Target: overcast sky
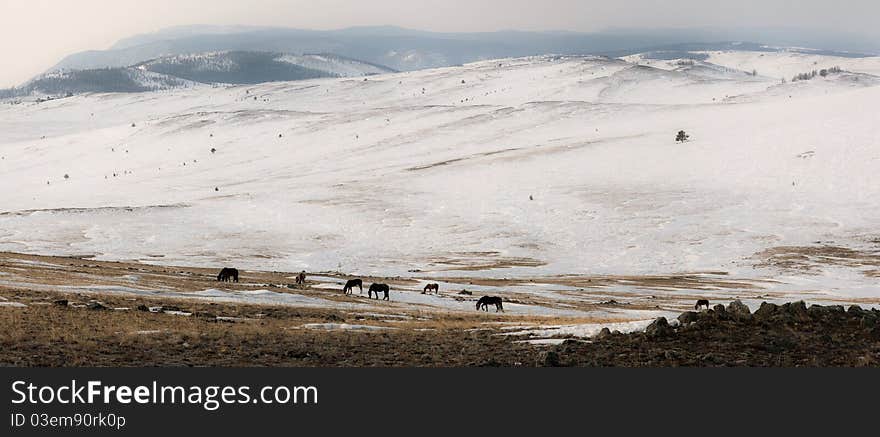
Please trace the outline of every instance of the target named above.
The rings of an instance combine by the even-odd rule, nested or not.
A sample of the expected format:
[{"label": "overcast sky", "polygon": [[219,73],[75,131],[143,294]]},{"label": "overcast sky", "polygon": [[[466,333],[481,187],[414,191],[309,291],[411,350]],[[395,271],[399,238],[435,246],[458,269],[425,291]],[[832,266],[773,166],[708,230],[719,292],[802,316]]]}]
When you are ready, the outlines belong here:
[{"label": "overcast sky", "polygon": [[67,54],[88,49],[105,49],[117,40],[135,34],[155,31],[168,26],[192,24],[240,25],[266,25],[315,29],[329,29],[365,25],[394,25],[422,30],[445,31],[490,31],[502,29],[596,31],[611,27],[670,27],[739,26],[758,27],[779,26],[846,30],[880,38],[880,0],[738,0],[719,2],[702,0],[319,0],[31,0],[0,0],[0,60],[0,87],[18,84],[51,66]]}]

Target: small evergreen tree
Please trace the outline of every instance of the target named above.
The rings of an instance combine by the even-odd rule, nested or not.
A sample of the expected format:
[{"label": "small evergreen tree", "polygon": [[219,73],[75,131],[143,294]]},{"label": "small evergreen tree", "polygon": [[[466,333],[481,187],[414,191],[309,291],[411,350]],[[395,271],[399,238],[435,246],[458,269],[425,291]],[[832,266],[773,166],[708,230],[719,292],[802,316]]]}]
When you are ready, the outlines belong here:
[{"label": "small evergreen tree", "polygon": [[677,135],[675,141],[678,142],[685,142],[689,139],[689,135],[684,131],[680,130]]}]

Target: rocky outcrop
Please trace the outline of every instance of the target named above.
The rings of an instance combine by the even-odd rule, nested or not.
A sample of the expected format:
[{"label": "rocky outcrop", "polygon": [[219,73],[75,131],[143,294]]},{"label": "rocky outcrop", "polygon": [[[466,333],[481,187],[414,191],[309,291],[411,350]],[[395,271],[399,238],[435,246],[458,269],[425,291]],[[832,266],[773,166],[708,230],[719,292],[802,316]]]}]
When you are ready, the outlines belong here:
[{"label": "rocky outcrop", "polygon": [[856,304],[845,310],[842,306],[825,306],[813,305],[808,308],[803,300],[780,305],[764,302],[754,314],[750,311],[749,307],[738,299],[726,306],[719,304],[710,309],[698,312],[688,311],[682,313],[671,324],[664,318],[658,318],[646,328],[645,333],[651,337],[661,337],[673,334],[681,329],[702,329],[719,327],[723,324],[743,324],[756,323],[783,326],[787,325],[817,322],[845,322],[857,323],[863,328],[871,329],[880,324],[880,310],[864,310]]},{"label": "rocky outcrop", "polygon": [[779,367],[808,366],[880,366],[880,310],[863,308],[858,306],[808,306],[801,301],[782,304],[764,303],[753,313],[739,300],[722,307],[718,306],[698,312],[688,311],[682,313],[671,323],[662,317],[653,321],[644,331],[620,335],[600,333],[601,341],[585,342],[568,341],[556,349],[564,365],[581,366],[756,366]]}]

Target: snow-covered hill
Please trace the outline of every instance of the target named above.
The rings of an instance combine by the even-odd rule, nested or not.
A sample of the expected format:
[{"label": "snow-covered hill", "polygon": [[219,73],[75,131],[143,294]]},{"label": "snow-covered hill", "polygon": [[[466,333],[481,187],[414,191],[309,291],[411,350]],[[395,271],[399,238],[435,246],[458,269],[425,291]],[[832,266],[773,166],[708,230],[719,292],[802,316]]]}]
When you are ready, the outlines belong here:
[{"label": "snow-covered hill", "polygon": [[[458,67],[357,78],[324,79],[222,88],[183,89],[160,93],[87,95],[41,104],[0,105],[0,182],[5,186],[0,217],[0,250],[61,254],[92,254],[102,258],[210,265],[229,263],[248,268],[329,270],[390,275],[412,271],[501,276],[595,273],[622,274],[721,271],[732,275],[766,277],[803,287],[879,293],[865,263],[826,276],[774,270],[758,254],[771,248],[831,244],[869,253],[878,250],[880,214],[880,89],[875,85],[880,59],[821,60],[849,72],[783,85],[779,77],[814,67],[812,57],[793,67],[788,56],[713,54],[700,66],[582,57],[540,57],[486,61]],[[692,141],[675,143],[678,130],[686,130]]]},{"label": "snow-covered hill", "polygon": [[108,68],[89,70],[70,70],[50,72],[36,77],[15,90],[12,94],[16,96],[34,95],[38,96],[43,95],[56,97],[71,94],[76,94],[94,92],[139,92],[156,91],[197,86],[196,82],[165,74],[132,68]]},{"label": "snow-covered hill", "polygon": [[136,65],[139,69],[171,75],[203,83],[249,84],[278,81],[289,81],[329,77],[353,77],[393,72],[388,68],[334,55],[295,55],[271,52],[227,51],[162,57]]},{"label": "snow-covered hill", "polygon": [[284,62],[315,70],[327,72],[334,76],[341,77],[357,77],[389,73],[395,72],[387,67],[330,54],[317,54],[295,55],[286,54],[276,58],[277,61]]},{"label": "snow-covered hill", "polygon": [[253,84],[258,83],[302,80],[329,77],[358,77],[395,72],[387,67],[330,54],[293,55],[273,52],[226,51],[167,56],[154,59],[131,66],[78,70],[67,69],[48,72],[37,77],[17,88],[8,90],[0,90],[0,97],[47,96],[53,98],[75,94],[94,92],[143,92],[195,87],[201,84]]}]

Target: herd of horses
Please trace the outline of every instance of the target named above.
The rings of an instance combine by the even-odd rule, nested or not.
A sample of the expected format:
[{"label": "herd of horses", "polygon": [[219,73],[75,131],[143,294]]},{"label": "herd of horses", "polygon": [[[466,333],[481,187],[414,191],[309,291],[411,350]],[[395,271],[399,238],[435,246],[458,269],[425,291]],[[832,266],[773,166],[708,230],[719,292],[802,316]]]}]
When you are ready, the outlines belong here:
[{"label": "herd of horses", "polygon": [[[502,298],[495,296],[483,296],[476,303],[476,310],[488,311],[488,307],[494,305],[497,312],[504,312]],[[374,293],[376,299],[379,299],[379,293],[382,292],[383,296],[382,300],[389,300],[390,289],[389,285],[382,283],[372,283],[368,289],[368,298],[372,300]],[[222,268],[216,279],[221,282],[239,282],[239,271],[234,268]],[[363,281],[358,278],[347,280],[342,290],[344,294],[352,294],[356,286],[363,295]],[[428,283],[423,289],[422,294],[429,292],[439,293],[439,284],[435,283]],[[705,307],[708,311],[710,304],[707,299],[699,299],[696,303],[695,310]],[[296,285],[305,285],[306,274],[304,270],[295,277]]]},{"label": "herd of horses", "polygon": [[[496,306],[496,312],[504,311],[501,297],[495,296],[483,296],[476,303],[476,310],[488,311],[488,307],[492,305]],[[389,300],[390,286],[383,283],[372,283],[368,289],[368,298],[372,300],[374,293],[376,299],[379,299],[379,293],[382,292],[384,296],[381,300]],[[216,279],[221,282],[239,282],[239,271],[234,268],[222,268]],[[363,292],[363,281],[359,278],[347,280],[343,288],[344,294],[352,294],[355,287],[359,289],[361,295]],[[423,289],[422,294],[432,291],[439,294],[439,284],[435,283],[428,283]],[[295,277],[296,285],[305,285],[306,274],[303,270]],[[705,307],[708,311],[710,305],[709,301],[705,299],[699,299],[696,303],[695,310]]]},{"label": "herd of horses", "polygon": [[[496,312],[500,311],[504,311],[501,298],[494,296],[484,296],[476,302],[476,310],[481,310],[488,311],[488,306],[493,305],[496,307]],[[368,289],[368,298],[372,299],[374,294],[376,299],[379,299],[380,292],[384,294],[382,300],[389,300],[390,289],[389,285],[382,283],[372,283]],[[238,269],[225,267],[220,272],[216,279],[221,282],[239,282],[239,273]],[[343,288],[344,294],[353,294],[354,287],[357,287],[362,295],[363,291],[363,281],[359,278],[347,280]],[[428,283],[423,289],[422,294],[432,291],[439,294],[439,284],[435,283]],[[295,277],[296,285],[305,285],[306,274],[304,270]]]}]

